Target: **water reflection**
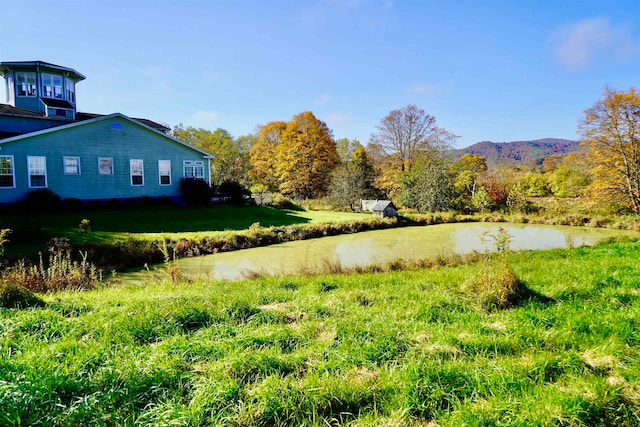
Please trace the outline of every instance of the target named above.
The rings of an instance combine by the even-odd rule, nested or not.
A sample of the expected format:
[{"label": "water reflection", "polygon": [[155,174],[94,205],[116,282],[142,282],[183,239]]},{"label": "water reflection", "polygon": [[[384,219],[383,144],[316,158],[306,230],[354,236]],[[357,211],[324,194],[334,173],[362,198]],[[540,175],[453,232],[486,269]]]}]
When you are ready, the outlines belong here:
[{"label": "water reflection", "polygon": [[264,272],[273,274],[292,273],[305,269],[314,269],[324,262],[337,262],[346,267],[384,263],[400,258],[407,259],[422,259],[455,253],[464,254],[473,251],[495,251],[495,244],[491,238],[483,240],[481,236],[486,232],[495,234],[501,225],[512,238],[510,248],[514,250],[533,249],[545,249],[591,245],[609,237],[630,236],[640,237],[640,233],[620,230],[534,225],[468,223],[464,224],[447,224],[374,231],[293,242],[270,246],[184,259],[178,261],[183,271],[198,275],[204,274],[217,279],[237,279],[251,272]]}]

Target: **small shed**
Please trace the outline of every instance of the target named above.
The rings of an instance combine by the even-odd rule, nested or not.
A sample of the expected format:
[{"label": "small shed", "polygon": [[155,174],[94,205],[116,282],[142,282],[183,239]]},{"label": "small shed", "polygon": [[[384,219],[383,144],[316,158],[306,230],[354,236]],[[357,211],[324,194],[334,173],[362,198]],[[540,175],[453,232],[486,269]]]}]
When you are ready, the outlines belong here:
[{"label": "small shed", "polygon": [[372,212],[374,207],[378,202],[378,200],[376,199],[367,200],[362,198],[361,203],[361,210],[365,211],[369,211]]},{"label": "small shed", "polygon": [[397,209],[391,201],[385,200],[379,200],[373,208],[373,215],[377,217],[383,218],[388,217],[397,217]]}]

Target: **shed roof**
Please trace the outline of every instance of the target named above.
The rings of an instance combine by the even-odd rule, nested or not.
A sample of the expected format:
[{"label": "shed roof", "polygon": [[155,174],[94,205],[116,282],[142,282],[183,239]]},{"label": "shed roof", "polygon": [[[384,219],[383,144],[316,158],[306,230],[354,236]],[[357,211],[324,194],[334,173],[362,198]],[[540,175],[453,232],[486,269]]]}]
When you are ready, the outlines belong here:
[{"label": "shed roof", "polygon": [[380,200],[374,205],[373,210],[374,212],[379,211],[383,211],[388,207],[393,207],[395,210],[395,207],[391,201],[385,200]]}]

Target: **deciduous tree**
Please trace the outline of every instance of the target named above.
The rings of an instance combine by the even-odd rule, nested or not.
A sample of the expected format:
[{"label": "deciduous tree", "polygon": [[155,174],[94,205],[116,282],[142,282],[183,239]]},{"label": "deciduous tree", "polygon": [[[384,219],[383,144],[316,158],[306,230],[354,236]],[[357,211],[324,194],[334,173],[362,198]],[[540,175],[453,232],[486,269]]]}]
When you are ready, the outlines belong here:
[{"label": "deciduous tree", "polygon": [[218,185],[227,180],[245,183],[248,179],[247,175],[248,165],[247,146],[234,139],[230,133],[224,129],[218,128],[213,131],[200,128],[189,127],[185,128],[182,124],[178,124],[172,131],[174,137],[196,147],[213,154],[213,159],[211,159],[211,180],[213,185]]},{"label": "deciduous tree", "polygon": [[435,117],[428,114],[423,110],[412,104],[401,109],[391,111],[381,122],[377,127],[378,132],[371,137],[371,142],[381,147],[387,155],[393,155],[396,160],[398,168],[403,172],[411,168],[420,154],[433,150],[439,151],[457,137],[443,129],[437,127]]},{"label": "deciduous tree", "polygon": [[330,130],[324,122],[317,119],[312,112],[308,111],[294,116],[292,120],[288,122],[282,134],[280,143],[277,149],[277,170],[280,190],[283,194],[307,198],[325,196],[330,179],[330,175],[336,163],[336,145]]},{"label": "deciduous tree", "polygon": [[335,169],[332,175],[329,190],[329,194],[336,204],[348,206],[353,210],[355,202],[360,199],[371,199],[376,197],[377,193],[374,187],[374,171],[368,156],[361,144],[351,155],[351,157],[342,161]]},{"label": "deciduous tree", "polygon": [[267,124],[259,129],[256,142],[250,149],[250,163],[251,167],[249,173],[254,183],[258,186],[261,191],[274,192],[279,191],[279,181],[277,169],[277,163],[278,147],[282,141],[282,135],[288,124],[283,121],[275,121]]},{"label": "deciduous tree", "polygon": [[589,193],[594,200],[611,204],[620,204],[633,210],[636,214],[640,214],[640,93],[633,87],[625,92],[607,88],[594,106],[586,110],[578,129],[584,137],[584,143],[589,147],[588,156],[592,180]]},{"label": "deciduous tree", "polygon": [[418,211],[445,211],[453,208],[455,203],[454,177],[452,173],[452,169],[450,164],[442,153],[436,153],[432,154],[423,154],[417,159],[413,168],[403,174],[401,180],[403,186],[399,201],[404,206],[418,209]]}]

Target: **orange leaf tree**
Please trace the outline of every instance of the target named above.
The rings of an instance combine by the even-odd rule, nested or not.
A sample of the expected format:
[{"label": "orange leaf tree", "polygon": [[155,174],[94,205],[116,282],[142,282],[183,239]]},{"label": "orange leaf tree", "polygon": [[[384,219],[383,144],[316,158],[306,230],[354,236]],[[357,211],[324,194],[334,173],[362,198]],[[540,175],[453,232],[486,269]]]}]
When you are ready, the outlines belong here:
[{"label": "orange leaf tree", "polygon": [[596,102],[594,106],[586,110],[578,129],[584,137],[583,144],[588,145],[587,159],[589,163],[592,181],[588,193],[594,201],[602,203],[618,204],[632,209],[636,214],[640,214],[640,93],[634,87],[625,92],[607,88],[604,92],[602,98]]},{"label": "orange leaf tree", "polygon": [[294,116],[291,121],[287,123],[277,150],[277,164],[276,169],[279,180],[280,190],[283,194],[307,198],[321,197],[326,195],[330,179],[330,175],[336,164],[336,145],[330,130],[324,122],[316,118],[311,111],[307,111]]},{"label": "orange leaf tree", "polygon": [[260,185],[264,191],[275,192],[279,191],[279,181],[276,169],[278,147],[281,142],[283,133],[286,128],[287,123],[283,121],[275,121],[261,127],[258,133],[257,140],[250,150],[250,168],[249,173],[254,183]]}]

